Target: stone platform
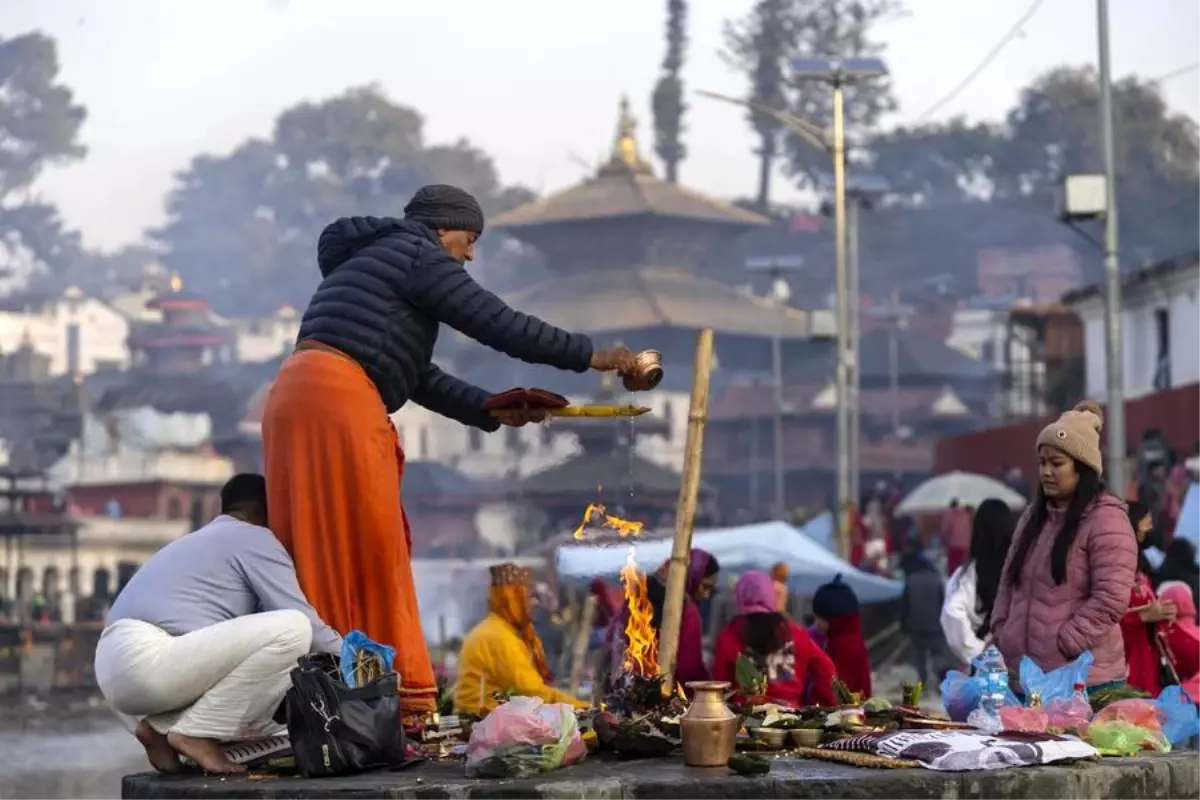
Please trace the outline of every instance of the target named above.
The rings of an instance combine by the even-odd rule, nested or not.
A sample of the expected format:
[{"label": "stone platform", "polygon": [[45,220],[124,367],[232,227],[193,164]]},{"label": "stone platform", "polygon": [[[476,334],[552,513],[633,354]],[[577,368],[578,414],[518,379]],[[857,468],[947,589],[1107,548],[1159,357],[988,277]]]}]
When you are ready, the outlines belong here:
[{"label": "stone platform", "polygon": [[920,769],[872,769],[784,756],[776,758],[768,775],[741,777],[724,768],[703,770],[685,767],[679,758],[622,762],[593,757],[579,765],[527,780],[473,780],[465,778],[462,762],[423,763],[400,772],[375,772],[351,777],[310,780],[289,777],[225,778],[139,774],[123,779],[122,798],[463,798],[983,798],[1014,797],[1043,798],[1196,798],[1200,793],[1200,760],[1193,750],[1133,759],[1105,759],[1101,762],[965,773],[943,773]]}]

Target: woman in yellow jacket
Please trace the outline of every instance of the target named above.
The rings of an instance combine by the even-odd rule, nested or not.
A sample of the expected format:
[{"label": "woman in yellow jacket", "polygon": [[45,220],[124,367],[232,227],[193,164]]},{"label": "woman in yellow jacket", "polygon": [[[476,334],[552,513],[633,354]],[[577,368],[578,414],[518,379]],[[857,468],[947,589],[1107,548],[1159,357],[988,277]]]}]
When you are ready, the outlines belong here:
[{"label": "woman in yellow jacket", "polygon": [[530,612],[532,572],[510,563],[492,567],[488,602],[490,614],[469,632],[461,648],[458,665],[459,675],[454,694],[455,711],[483,717],[501,702],[494,697],[498,694],[536,697],[548,703],[566,703],[578,708],[586,708],[587,704],[548,684],[553,678],[540,640],[535,632]]}]

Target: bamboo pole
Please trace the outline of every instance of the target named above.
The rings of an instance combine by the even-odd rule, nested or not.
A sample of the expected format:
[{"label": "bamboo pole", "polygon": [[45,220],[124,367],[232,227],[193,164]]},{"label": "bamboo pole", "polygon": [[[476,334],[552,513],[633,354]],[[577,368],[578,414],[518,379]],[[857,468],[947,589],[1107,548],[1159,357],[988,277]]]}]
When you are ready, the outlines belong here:
[{"label": "bamboo pole", "polygon": [[678,499],[672,553],[669,564],[665,601],[659,637],[659,656],[660,674],[665,676],[664,691],[671,692],[674,687],[674,673],[677,661],[679,637],[691,547],[700,483],[704,432],[707,416],[714,345],[714,336],[711,327],[700,330],[695,351],[686,441],[680,492]]},{"label": "bamboo pole", "polygon": [[568,689],[571,696],[577,696],[578,689],[587,655],[597,608],[597,601],[594,595],[588,594],[584,600],[582,609],[578,618],[578,626],[572,650]]}]

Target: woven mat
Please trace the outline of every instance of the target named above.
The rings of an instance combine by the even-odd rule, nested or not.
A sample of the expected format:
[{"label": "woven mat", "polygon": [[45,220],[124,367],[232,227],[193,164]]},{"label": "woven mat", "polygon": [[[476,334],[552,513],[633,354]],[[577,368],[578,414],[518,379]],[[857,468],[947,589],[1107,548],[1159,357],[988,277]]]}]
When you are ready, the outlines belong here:
[{"label": "woven mat", "polygon": [[905,760],[861,752],[830,750],[803,747],[793,748],[794,755],[801,758],[809,758],[850,764],[856,766],[871,768],[892,769],[919,768],[923,766],[920,762],[913,760]]}]

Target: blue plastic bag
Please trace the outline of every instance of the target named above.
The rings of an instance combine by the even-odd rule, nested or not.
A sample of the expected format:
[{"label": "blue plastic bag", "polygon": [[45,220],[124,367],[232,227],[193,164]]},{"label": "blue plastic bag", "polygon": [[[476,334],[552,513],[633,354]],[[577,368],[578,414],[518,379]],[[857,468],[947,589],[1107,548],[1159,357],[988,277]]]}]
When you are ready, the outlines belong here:
[{"label": "blue plastic bag", "polygon": [[352,631],[344,638],[340,656],[340,670],[343,681],[349,688],[358,688],[357,678],[355,674],[355,665],[358,654],[363,651],[369,654],[377,656],[387,672],[394,671],[394,663],[396,652],[393,647],[380,644],[372,640],[362,632],[356,629]]},{"label": "blue plastic bag", "polygon": [[1162,728],[1163,733],[1172,746],[1179,746],[1191,738],[1200,734],[1200,712],[1178,685],[1166,687],[1154,702],[1164,717]]},{"label": "blue plastic bag", "polygon": [[1087,678],[1094,659],[1090,651],[1085,651],[1072,662],[1046,673],[1028,656],[1023,657],[1019,666],[1019,682],[1025,697],[1025,702],[1029,704],[1032,693],[1037,693],[1043,705],[1055,699],[1066,700],[1070,698],[1077,684],[1087,685]]},{"label": "blue plastic bag", "polygon": [[[952,669],[940,683],[940,691],[947,714],[952,721],[966,722],[970,714],[979,704],[982,698],[984,686],[982,679]],[[1005,705],[1019,705],[1019,702],[1009,689],[1005,691]]]}]

